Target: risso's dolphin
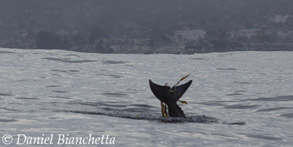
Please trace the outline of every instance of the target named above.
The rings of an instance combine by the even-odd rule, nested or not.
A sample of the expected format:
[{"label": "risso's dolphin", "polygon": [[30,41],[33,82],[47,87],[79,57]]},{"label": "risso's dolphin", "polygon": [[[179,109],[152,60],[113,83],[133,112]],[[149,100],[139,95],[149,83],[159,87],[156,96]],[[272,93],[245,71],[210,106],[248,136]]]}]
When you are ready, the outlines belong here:
[{"label": "risso's dolphin", "polygon": [[[165,84],[165,86],[163,86],[153,83],[150,79],[149,82],[151,90],[156,97],[161,101],[162,112],[162,116],[165,117],[180,117],[185,118],[185,115],[183,111],[177,104],[177,102],[182,96],[192,83],[192,80],[184,84],[178,86],[176,85],[171,88]],[[164,104],[166,104],[168,108],[168,114],[167,116],[166,108]]]}]

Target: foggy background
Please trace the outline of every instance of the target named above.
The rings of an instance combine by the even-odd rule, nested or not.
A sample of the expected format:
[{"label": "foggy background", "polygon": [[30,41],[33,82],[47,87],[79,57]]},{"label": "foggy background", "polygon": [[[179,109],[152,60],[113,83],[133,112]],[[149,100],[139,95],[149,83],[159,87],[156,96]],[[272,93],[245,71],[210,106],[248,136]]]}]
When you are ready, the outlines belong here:
[{"label": "foggy background", "polygon": [[292,13],[293,0],[183,0],[185,1],[177,0],[0,0],[0,47],[20,48],[62,49],[89,52],[112,53],[186,53],[241,50],[292,50],[293,36],[293,17]]}]

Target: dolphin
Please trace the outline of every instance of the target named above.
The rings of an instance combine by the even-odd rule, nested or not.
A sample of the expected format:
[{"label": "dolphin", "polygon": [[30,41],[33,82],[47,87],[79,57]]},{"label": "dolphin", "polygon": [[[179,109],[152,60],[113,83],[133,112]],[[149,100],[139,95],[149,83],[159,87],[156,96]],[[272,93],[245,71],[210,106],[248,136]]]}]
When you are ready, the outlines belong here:
[{"label": "dolphin", "polygon": [[[151,90],[153,93],[160,101],[168,106],[168,113],[169,117],[178,117],[185,118],[185,115],[182,109],[177,105],[177,101],[179,100],[189,87],[191,85],[192,81],[193,80],[191,80],[184,84],[177,86],[176,85],[171,88],[172,87],[167,86],[167,84],[164,86],[163,86],[153,83],[150,79],[149,82]],[[163,107],[164,109],[165,109],[163,103],[162,106],[162,114],[164,118],[164,112]]]}]

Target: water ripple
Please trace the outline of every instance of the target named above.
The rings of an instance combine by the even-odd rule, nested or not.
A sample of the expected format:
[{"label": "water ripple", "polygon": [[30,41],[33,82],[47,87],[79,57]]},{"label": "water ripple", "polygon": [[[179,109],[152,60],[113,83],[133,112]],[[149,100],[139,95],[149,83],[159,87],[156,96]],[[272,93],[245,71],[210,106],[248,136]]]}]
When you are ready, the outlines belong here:
[{"label": "water ripple", "polygon": [[109,60],[105,60],[104,59],[103,64],[124,64],[128,62],[125,61],[119,61]]},{"label": "water ripple", "polygon": [[9,93],[0,93],[0,96],[13,96],[13,94]]},{"label": "water ripple", "polygon": [[155,107],[150,105],[144,104],[131,104],[133,105],[129,105],[132,106],[145,108],[157,108]]},{"label": "water ripple", "polygon": [[54,90],[54,91],[51,92],[58,93],[67,93],[67,91]]},{"label": "water ripple", "polygon": [[227,106],[223,103],[227,103],[236,102],[238,101],[212,101],[208,102],[198,103],[199,104],[209,106]]},{"label": "water ripple", "polygon": [[[130,104],[130,105],[126,103],[124,104],[119,103],[99,102],[81,102],[77,101],[75,102],[71,102],[70,105],[75,105],[75,106],[71,108],[78,108],[78,110],[70,109],[64,110],[53,110],[56,111],[85,114],[96,115],[102,115],[116,117],[131,119],[150,120],[154,120],[164,122],[186,122],[207,123],[214,123],[218,122],[218,119],[212,117],[204,116],[206,115],[194,116],[188,116],[185,118],[162,118],[158,107],[150,106],[152,105],[142,104]],[[234,123],[238,125],[240,124]]]},{"label": "water ripple", "polygon": [[111,74],[96,74],[94,75],[101,76],[106,76],[115,78],[119,78],[123,77],[123,76]]},{"label": "water ripple", "polygon": [[123,108],[127,107],[127,105],[122,103],[116,104],[117,103],[103,102],[71,102],[70,105],[72,104],[75,105],[79,105],[92,106],[98,108],[103,107],[101,108],[105,107],[112,108],[112,107],[117,108]]},{"label": "water ripple", "polygon": [[45,87],[51,88],[60,87],[60,85],[49,85]]},{"label": "water ripple", "polygon": [[232,93],[225,95],[228,96],[234,96],[243,95],[241,93],[235,92],[236,93]]},{"label": "water ripple", "polygon": [[0,109],[10,111],[16,112],[20,112],[20,110],[7,108],[5,107],[0,107]]},{"label": "water ripple", "polygon": [[249,82],[234,82],[232,83],[244,85],[248,84],[252,84]]},{"label": "water ripple", "polygon": [[65,99],[70,99],[72,98],[61,96],[48,96],[52,98]]},{"label": "water ripple", "polygon": [[0,51],[0,54],[12,54],[16,52],[6,51]]},{"label": "water ripple", "polygon": [[243,134],[246,136],[251,138],[260,139],[268,140],[273,141],[282,141],[282,139],[280,138],[268,136],[261,135],[247,134]]},{"label": "water ripple", "polygon": [[110,92],[106,92],[101,94],[107,96],[119,97],[123,97],[127,95],[127,94],[116,92],[118,93]]},{"label": "water ripple", "polygon": [[275,108],[271,108],[261,109],[255,112],[265,112],[276,111],[280,110],[293,109],[293,108],[289,107],[279,107]]},{"label": "water ripple", "polygon": [[283,96],[271,97],[265,98],[263,97],[251,99],[241,100],[244,101],[279,101],[277,102],[281,101],[285,101],[288,102],[289,101],[293,101],[293,96],[291,95],[286,95],[288,96]]},{"label": "water ripple", "polygon": [[292,118],[293,118],[293,113],[284,113],[286,114],[282,114],[281,117]]},{"label": "water ripple", "polygon": [[261,105],[244,105],[239,104],[235,105],[230,105],[224,107],[227,109],[253,109],[258,107]]},{"label": "water ripple", "polygon": [[39,100],[39,98],[35,98],[21,97],[16,97],[16,99],[29,100]]},{"label": "water ripple", "polygon": [[11,119],[0,119],[0,123],[6,123],[18,121],[19,120]]},{"label": "water ripple", "polygon": [[[159,115],[149,114],[139,114],[133,115],[129,114],[119,111],[110,113],[102,112],[83,111],[69,110],[55,110],[58,112],[77,113],[92,115],[104,115],[113,117],[117,117],[129,119],[147,120],[151,120],[163,122],[168,123],[182,123],[186,122],[201,123],[217,123],[218,121],[218,119],[211,117],[209,117],[205,115],[191,116],[184,118],[163,118]],[[239,123],[240,124],[234,123],[238,125],[244,125]],[[233,124],[232,122],[231,125]]]},{"label": "water ripple", "polygon": [[216,68],[217,70],[230,71],[236,71],[238,69],[234,68]]},{"label": "water ripple", "polygon": [[96,62],[99,60],[76,60],[68,59],[64,58],[66,59],[57,58],[45,57],[46,58],[41,58],[43,59],[53,61],[65,63],[83,63],[92,62]]},{"label": "water ripple", "polygon": [[195,60],[205,60],[205,58],[190,58],[188,59]]},{"label": "water ripple", "polygon": [[56,72],[69,73],[76,73],[81,71],[78,70],[52,70],[50,71]]},{"label": "water ripple", "polygon": [[197,103],[199,104],[209,106],[224,106],[226,105],[220,102],[205,102],[203,103]]}]

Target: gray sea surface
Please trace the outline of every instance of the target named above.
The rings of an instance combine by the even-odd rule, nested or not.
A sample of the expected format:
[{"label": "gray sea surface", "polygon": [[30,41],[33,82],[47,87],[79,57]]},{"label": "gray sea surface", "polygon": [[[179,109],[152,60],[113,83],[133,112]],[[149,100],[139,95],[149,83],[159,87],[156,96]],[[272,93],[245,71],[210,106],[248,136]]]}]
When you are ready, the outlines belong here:
[{"label": "gray sea surface", "polygon": [[[53,136],[53,143],[49,146],[169,146],[254,146],[293,146],[293,52],[239,52],[184,55],[169,55],[165,54],[147,55],[123,54],[102,54],[84,53],[56,50],[25,50],[0,48],[0,138],[0,146],[4,146],[8,142],[12,146],[31,146],[30,142],[26,142],[21,145],[16,145],[20,134],[30,137],[48,137]],[[151,92],[148,83],[149,78],[156,83],[173,85],[182,77],[190,73],[192,74],[183,83],[193,79],[192,85],[181,99],[189,103],[180,105],[188,118],[182,119],[161,118],[160,103]],[[73,138],[78,137],[84,138],[90,135],[97,137],[104,135],[115,138],[115,144],[101,144],[97,145],[85,144],[57,144],[57,135],[63,134]],[[46,146],[40,143],[35,146]],[[5,138],[9,135],[13,138]]]}]

